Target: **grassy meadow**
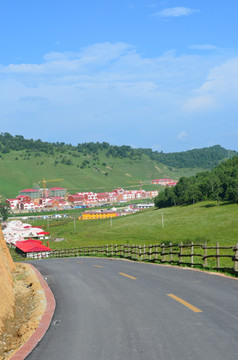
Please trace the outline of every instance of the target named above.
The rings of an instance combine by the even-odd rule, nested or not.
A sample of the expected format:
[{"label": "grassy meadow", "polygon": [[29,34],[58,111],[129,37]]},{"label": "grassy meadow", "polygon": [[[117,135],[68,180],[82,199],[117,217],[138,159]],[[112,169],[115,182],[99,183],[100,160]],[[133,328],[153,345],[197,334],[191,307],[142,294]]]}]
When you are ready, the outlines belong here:
[{"label": "grassy meadow", "polygon": [[206,243],[213,245],[219,242],[220,244],[229,246],[238,243],[238,205],[224,203],[217,206],[215,202],[203,202],[192,205],[160,209],[149,209],[135,214],[117,218],[110,220],[90,220],[86,221],[69,219],[51,220],[48,222],[44,220],[38,221],[34,221],[32,225],[40,225],[47,231],[51,232],[51,238],[64,238],[65,240],[60,242],[50,241],[50,247],[54,249],[67,248],[83,246],[97,246],[109,244],[136,244],[141,245],[145,244],[168,243],[177,243],[181,242],[186,243]]}]

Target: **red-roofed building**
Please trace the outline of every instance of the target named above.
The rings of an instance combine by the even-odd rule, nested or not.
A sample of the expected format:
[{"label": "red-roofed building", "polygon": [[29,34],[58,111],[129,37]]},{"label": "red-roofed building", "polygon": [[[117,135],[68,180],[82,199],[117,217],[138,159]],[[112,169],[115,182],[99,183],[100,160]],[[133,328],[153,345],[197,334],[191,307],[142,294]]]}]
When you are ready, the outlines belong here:
[{"label": "red-roofed building", "polygon": [[27,195],[19,195],[15,198],[21,201],[20,202],[26,203],[30,203],[31,201],[31,197]]},{"label": "red-roofed building", "polygon": [[178,182],[179,181],[174,181],[167,184],[168,187],[172,187],[176,185]]},{"label": "red-roofed building", "polygon": [[40,193],[39,190],[33,189],[24,189],[26,190],[21,190],[20,193],[20,195],[25,195],[29,196],[32,200],[40,197]]},{"label": "red-roofed building", "polygon": [[50,233],[49,232],[41,231],[38,233],[36,234],[39,235],[50,235]]},{"label": "red-roofed building", "polygon": [[68,197],[68,201],[74,204],[83,205],[85,205],[87,200],[87,196],[86,193],[78,193],[74,195],[69,195]]},{"label": "red-roofed building", "polygon": [[29,258],[40,258],[49,257],[52,250],[48,247],[47,247],[41,242],[42,241],[29,239],[30,240],[23,241],[19,241],[15,244],[17,252]]},{"label": "red-roofed building", "polygon": [[44,207],[41,205],[40,205],[37,203],[33,201],[32,201],[28,203],[25,203],[21,202],[19,206],[20,210],[31,211],[36,210],[40,210]]},{"label": "red-roofed building", "polygon": [[6,202],[7,202],[11,209],[12,210],[13,210],[17,209],[19,204],[20,204],[21,201],[20,200],[16,198],[17,199],[7,199]]},{"label": "red-roofed building", "polygon": [[99,204],[102,203],[106,203],[110,201],[109,198],[108,193],[104,193],[106,192],[102,193],[97,193],[97,201]]},{"label": "red-roofed building", "polygon": [[[150,183],[155,184],[166,186],[169,185],[167,186],[172,186],[176,185],[178,181],[176,181],[173,179],[154,179],[156,180],[152,180],[152,182]],[[172,184],[174,185],[171,185]]]}]

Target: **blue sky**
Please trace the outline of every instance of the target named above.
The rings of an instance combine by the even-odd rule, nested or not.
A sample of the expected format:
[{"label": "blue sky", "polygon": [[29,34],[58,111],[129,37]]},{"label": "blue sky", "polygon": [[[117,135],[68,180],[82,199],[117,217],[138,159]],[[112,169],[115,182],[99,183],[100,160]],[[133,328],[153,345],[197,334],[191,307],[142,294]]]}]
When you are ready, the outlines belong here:
[{"label": "blue sky", "polygon": [[9,0],[0,4],[0,121],[1,131],[47,141],[61,141],[74,144],[92,141],[106,141],[112,144],[146,147],[165,152],[179,151],[219,144],[229,149],[238,150],[238,26],[237,18],[238,0],[165,0],[161,1],[133,0],[84,0],[43,0],[39,1],[25,0]]}]

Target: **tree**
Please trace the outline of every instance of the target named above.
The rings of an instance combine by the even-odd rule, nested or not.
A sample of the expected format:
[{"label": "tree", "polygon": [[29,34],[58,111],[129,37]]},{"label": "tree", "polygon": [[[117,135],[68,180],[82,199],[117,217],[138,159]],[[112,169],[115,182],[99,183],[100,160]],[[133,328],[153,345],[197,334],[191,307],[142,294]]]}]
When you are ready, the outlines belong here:
[{"label": "tree", "polygon": [[9,215],[9,206],[6,204],[0,203],[0,214],[2,218],[3,221],[6,221]]}]

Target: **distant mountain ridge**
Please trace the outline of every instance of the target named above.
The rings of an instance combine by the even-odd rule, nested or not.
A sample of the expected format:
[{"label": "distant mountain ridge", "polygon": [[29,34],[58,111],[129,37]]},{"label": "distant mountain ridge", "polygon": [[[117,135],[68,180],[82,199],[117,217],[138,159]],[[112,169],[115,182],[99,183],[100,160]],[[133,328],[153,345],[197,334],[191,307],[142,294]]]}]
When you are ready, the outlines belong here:
[{"label": "distant mountain ridge", "polygon": [[154,152],[150,149],[139,149],[144,153],[152,159],[164,164],[177,168],[198,168],[211,169],[213,168],[222,162],[234,156],[238,155],[238,152],[230,150],[227,150],[219,145],[215,145],[215,146],[198,149],[194,149],[186,151],[181,152],[171,153]]},{"label": "distant mountain ridge", "polygon": [[119,146],[111,145],[106,142],[100,143],[98,142],[94,143],[92,142],[79,144],[76,146],[62,142],[58,142],[54,143],[44,142],[40,140],[26,139],[21,135],[12,136],[10,133],[0,133],[0,153],[8,153],[12,150],[30,150],[53,154],[54,150],[58,150],[62,151],[72,149],[76,149],[79,153],[98,154],[99,151],[106,150],[106,155],[110,155],[113,157],[128,158],[140,158],[142,154],[146,154],[149,158],[165,165],[177,168],[200,168],[209,169],[213,168],[223,161],[224,161],[238,154],[238,152],[231,150],[227,150],[219,145],[198,149],[194,149],[181,152],[163,153],[164,152],[153,151],[149,148],[143,148],[135,149],[127,145]]}]

